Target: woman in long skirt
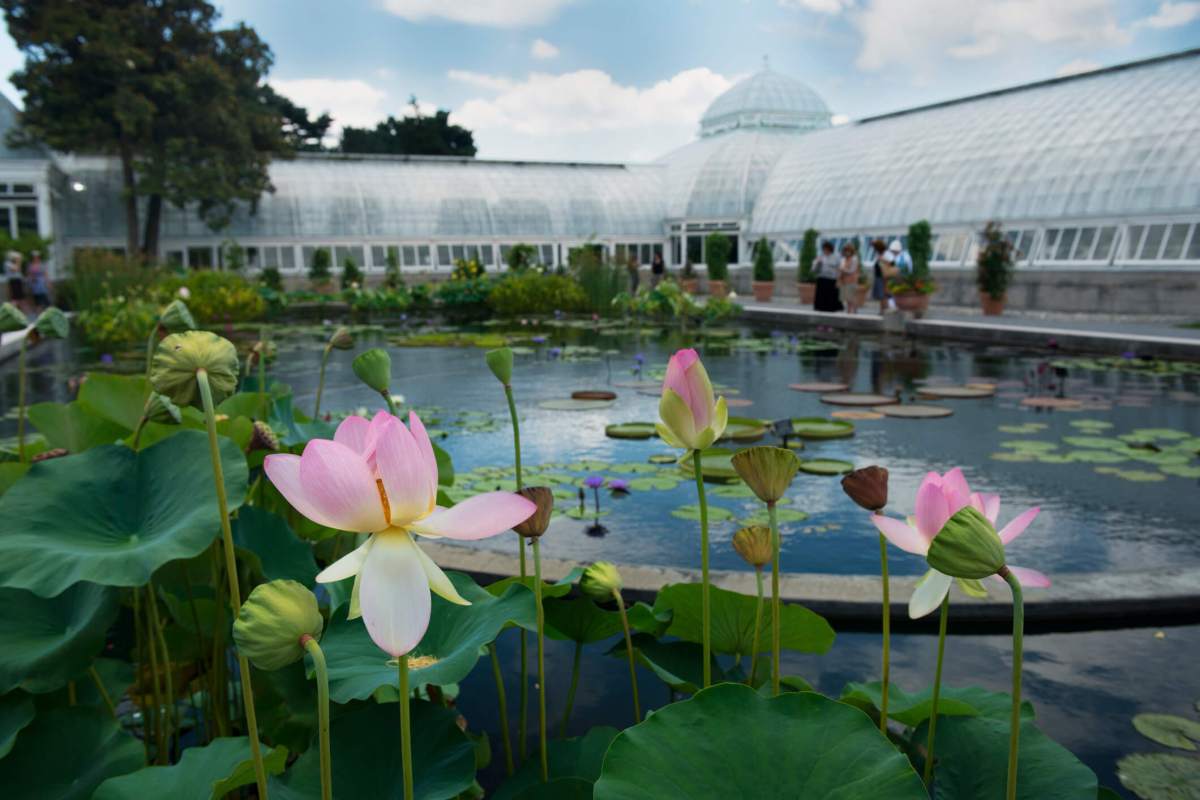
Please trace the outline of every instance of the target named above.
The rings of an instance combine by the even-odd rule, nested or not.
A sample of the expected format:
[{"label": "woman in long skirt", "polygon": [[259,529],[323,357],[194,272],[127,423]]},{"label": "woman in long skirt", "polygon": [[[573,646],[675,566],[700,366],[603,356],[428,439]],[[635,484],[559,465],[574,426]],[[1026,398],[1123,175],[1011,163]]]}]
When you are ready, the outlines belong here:
[{"label": "woman in long skirt", "polygon": [[817,311],[836,312],[843,310],[839,295],[837,284],[841,261],[836,254],[833,243],[827,240],[822,243],[822,253],[814,262],[813,271],[816,276],[816,284],[813,309]]}]

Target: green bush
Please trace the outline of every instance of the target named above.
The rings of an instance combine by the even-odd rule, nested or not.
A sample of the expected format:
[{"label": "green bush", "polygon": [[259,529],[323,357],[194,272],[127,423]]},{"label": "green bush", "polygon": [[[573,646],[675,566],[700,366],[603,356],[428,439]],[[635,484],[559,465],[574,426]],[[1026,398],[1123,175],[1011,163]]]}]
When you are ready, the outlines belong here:
[{"label": "green bush", "polygon": [[775,280],[774,262],[770,244],[765,238],[761,238],[754,247],[753,280],[761,282],[771,282]]},{"label": "green bush", "polygon": [[930,224],[925,220],[921,220],[909,226],[908,233],[908,250],[912,260],[912,271],[914,276],[918,278],[927,278],[929,274],[929,262],[932,255],[932,233]]},{"label": "green bush", "polygon": [[76,250],[70,269],[71,276],[67,294],[72,307],[80,311],[86,310],[103,300],[119,296],[129,297],[141,294],[146,286],[164,274],[164,270],[148,267],[139,261],[128,261],[123,255],[102,249],[85,248]]},{"label": "green bush", "polygon": [[1011,282],[1013,271],[1013,245],[1005,235],[1000,223],[991,220],[986,226],[981,235],[981,245],[977,257],[977,284],[980,291],[987,294],[995,301],[1003,298]]},{"label": "green bush", "polygon": [[228,271],[240,274],[244,269],[246,265],[246,252],[244,248],[234,240],[227,240],[221,244],[222,252],[222,266]]},{"label": "green bush", "polygon": [[409,286],[409,290],[411,301],[411,307],[415,310],[425,311],[432,308],[434,300],[433,295],[433,291],[430,285],[425,283]]},{"label": "green bush", "polygon": [[506,257],[506,261],[509,271],[518,272],[537,265],[539,256],[537,248],[533,245],[522,243],[517,243],[510,248]]},{"label": "green bush", "polygon": [[328,283],[331,278],[331,269],[332,261],[330,251],[326,248],[318,248],[314,251],[308,271],[308,276],[311,283],[315,286],[322,286]]},{"label": "green bush", "polygon": [[487,302],[495,281],[487,276],[465,280],[452,280],[439,284],[434,292],[435,299],[445,315],[456,320],[481,319],[490,315]]},{"label": "green bush", "polygon": [[362,313],[377,312],[401,312],[407,310],[412,302],[410,293],[402,287],[395,289],[383,287],[379,289],[351,289],[343,292],[343,298],[350,306],[353,311]]},{"label": "green bush", "polygon": [[811,283],[815,281],[812,265],[817,257],[817,249],[819,233],[816,229],[809,228],[804,232],[802,244],[799,255],[798,274],[798,282],[805,283]]},{"label": "green bush", "polygon": [[186,288],[186,302],[200,325],[211,325],[228,322],[245,322],[262,318],[267,309],[267,302],[252,282],[241,276],[233,273],[206,270],[191,271],[184,276],[169,276],[158,281],[149,292],[149,298],[159,305],[163,305],[180,296],[180,288]]},{"label": "green bush", "polygon": [[496,284],[488,298],[488,305],[500,316],[515,316],[525,314],[548,314],[555,311],[578,312],[588,310],[588,298],[581,286],[569,277],[552,274],[540,274],[534,271],[528,270],[520,273],[509,275]]},{"label": "green bush", "polygon": [[706,237],[705,246],[705,254],[709,281],[728,281],[728,263],[731,247],[730,239],[725,235],[719,232],[713,232]]},{"label": "green bush", "polygon": [[343,290],[349,288],[353,285],[362,285],[362,273],[354,259],[348,255],[344,260],[341,274],[340,285]]},{"label": "green bush", "polygon": [[622,291],[628,280],[626,269],[606,263],[599,247],[590,244],[570,251],[569,260],[571,274],[577,281],[587,300],[586,311],[608,315],[614,312],[613,301]]},{"label": "green bush", "polygon": [[266,267],[261,272],[259,276],[260,283],[265,287],[276,292],[282,291],[282,275],[277,267]]},{"label": "green bush", "polygon": [[98,350],[115,350],[138,345],[145,342],[156,322],[160,307],[159,303],[140,297],[130,297],[122,295],[115,295],[110,297],[100,297],[93,300],[88,308],[78,313],[77,326],[86,341]]},{"label": "green bush", "polygon": [[484,276],[486,272],[485,268],[475,259],[466,260],[457,258],[454,262],[455,266],[451,274],[450,280],[455,281],[470,280]]},{"label": "green bush", "polygon": [[386,268],[385,266],[384,286],[389,289],[396,290],[400,289],[404,284],[401,276],[398,252],[396,248],[388,246],[385,260]]}]

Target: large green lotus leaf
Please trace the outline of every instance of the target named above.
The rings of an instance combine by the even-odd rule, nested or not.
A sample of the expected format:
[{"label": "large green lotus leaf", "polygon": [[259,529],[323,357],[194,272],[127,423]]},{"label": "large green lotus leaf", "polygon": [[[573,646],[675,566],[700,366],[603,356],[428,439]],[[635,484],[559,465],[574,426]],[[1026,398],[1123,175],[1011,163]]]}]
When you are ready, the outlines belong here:
[{"label": "large green lotus leaf", "polygon": [[72,453],[79,453],[102,445],[111,444],[125,436],[130,431],[122,426],[88,411],[77,400],[66,404],[51,402],[39,403],[29,407],[27,411],[30,422],[43,436],[50,448],[63,448]]},{"label": "large green lotus leaf", "polygon": [[16,687],[35,693],[45,693],[59,688],[84,671],[104,646],[107,631],[116,618],[119,604],[116,590],[82,581],[53,598],[43,598],[23,589],[0,588],[0,607],[5,608],[0,620],[0,692],[6,692]]},{"label": "large green lotus leaf", "polygon": [[143,767],[144,751],[140,742],[123,731],[107,710],[83,706],[53,709],[42,713],[19,735],[11,753],[0,762],[0,782],[5,800],[89,800],[96,788],[108,778],[128,773]]},{"label": "large green lotus leaf", "polygon": [[[693,642],[679,641],[663,642],[648,634],[636,634],[632,639],[638,662],[649,669],[661,680],[675,691],[695,694],[703,685],[703,656],[702,645]],[[623,638],[613,646],[608,655],[623,661],[627,660],[625,644]],[[714,681],[724,680],[724,674],[715,656],[711,660],[711,674]]]},{"label": "large green lotus leaf", "polygon": [[[536,625],[533,594],[521,584],[512,585],[499,596],[494,596],[463,573],[447,572],[459,593],[472,604],[463,607],[434,596],[429,627],[420,644],[409,654],[415,661],[410,670],[410,682],[415,686],[428,684],[445,685],[458,682],[469,674],[479,658],[481,647],[492,641],[509,622],[530,627]],[[384,686],[398,688],[397,663],[372,642],[361,619],[346,620],[348,605],[335,613],[322,639],[330,678],[330,696],[335,702],[342,703],[369,698],[375,690]]]},{"label": "large green lotus leaf", "polygon": [[78,403],[93,414],[122,426],[128,430],[135,429],[141,417],[149,391],[148,383],[142,375],[120,375],[111,373],[91,372],[79,388]]},{"label": "large green lotus leaf", "polygon": [[656,612],[651,606],[641,601],[639,601],[627,608],[627,616],[632,630],[646,633],[658,638],[664,635],[669,627],[673,615],[668,611]]},{"label": "large green lotus leaf", "polygon": [[36,713],[33,701],[29,695],[20,691],[13,691],[0,696],[0,759],[4,758],[12,749],[18,735],[34,718]]},{"label": "large green lotus leaf", "polygon": [[[757,598],[714,587],[710,587],[711,616],[711,647],[717,653],[749,655],[753,645]],[[672,620],[667,633],[692,642],[702,642],[701,583],[670,584],[659,591],[653,608],[657,612],[671,612]],[[832,646],[836,634],[824,618],[801,606],[794,604],[783,604],[781,623],[781,646],[786,649],[823,654]],[[764,602],[762,625],[758,640],[760,653],[770,650],[772,609],[770,602]]]},{"label": "large green lotus leaf", "polygon": [[[394,702],[365,705],[335,717],[331,724],[331,753],[334,800],[365,800],[369,798],[399,798],[403,796],[402,761],[400,757],[399,708]],[[474,744],[457,725],[457,712],[423,701],[413,699],[411,703],[412,749],[414,772],[414,800],[444,800],[457,797],[473,784],[476,770]],[[283,777],[270,782],[271,800],[316,800],[321,794],[318,748],[313,747],[300,757]]]},{"label": "large green lotus leaf", "polygon": [[271,427],[279,436],[282,443],[288,447],[307,443],[310,439],[317,438],[332,439],[337,426],[321,421],[309,421],[302,414],[298,414],[293,405],[293,399],[290,391],[285,395],[276,397],[272,403],[268,421]]},{"label": "large green lotus leaf", "polygon": [[596,800],[641,800],[645,798],[734,798],[750,796],[765,798],[819,798],[829,800],[926,800],[925,788],[906,757],[893,747],[862,711],[810,692],[790,693],[767,699],[741,684],[721,684],[710,687],[687,700],[660,709],[644,721],[622,732],[610,746],[593,793]]},{"label": "large green lotus leaf", "polygon": [[591,798],[592,786],[599,777],[605,753],[618,732],[615,728],[599,726],[591,729],[582,737],[551,741],[548,745],[549,783],[542,784],[540,774],[540,766],[537,759],[530,759],[490,797],[494,800],[516,800],[520,798],[554,800],[575,797],[571,792],[581,783],[588,793],[578,796]]},{"label": "large green lotus leaf", "polygon": [[2,495],[26,474],[31,465],[27,463],[15,462],[4,462],[0,464],[0,495]]},{"label": "large green lotus leaf", "polygon": [[[0,499],[0,519],[6,520],[4,534],[0,539],[0,585],[29,589],[43,596],[54,596],[80,580],[112,586],[138,586],[144,584],[157,568],[170,561],[195,556],[210,544],[221,529],[206,435],[199,432],[184,431],[137,453],[124,446],[103,446],[78,455],[38,463]],[[219,444],[230,509],[242,504],[247,481],[246,458],[233,442],[222,437]]]},{"label": "large green lotus leaf", "polygon": [[544,606],[546,625],[545,635],[549,638],[572,641],[583,644],[598,642],[620,633],[622,629],[620,616],[617,612],[603,609],[586,596],[577,596],[572,598],[544,598]]},{"label": "large green lotus leaf", "polygon": [[315,744],[314,737],[318,725],[316,683],[307,677],[304,659],[280,669],[270,671],[252,670],[255,702],[259,726],[266,739],[283,746],[293,753],[302,753]]},{"label": "large green lotus leaf", "polygon": [[[932,686],[912,695],[893,683],[889,685],[888,717],[910,727],[915,727],[930,717],[932,712]],[[867,683],[847,683],[839,700],[858,707],[878,717],[878,710],[882,703],[882,685],[879,681]],[[939,697],[938,716],[976,716],[979,712],[972,705],[953,696],[953,688],[944,686]]]},{"label": "large green lotus leaf", "polygon": [[234,541],[244,560],[268,580],[285,579],[294,580],[305,586],[312,586],[318,570],[310,545],[295,535],[284,519],[268,511],[252,506],[246,506],[239,511],[232,525]]},{"label": "large green lotus leaf", "polygon": [[[234,789],[256,782],[248,737],[225,737],[214,739],[210,744],[186,748],[177,764],[169,766],[150,766],[129,774],[107,779],[95,792],[92,800],[141,800],[152,797],[168,797],[172,800],[219,800]],[[283,772],[288,751],[280,746],[264,753],[264,765],[269,775]]]},{"label": "large green lotus leaf", "polygon": [[1141,753],[1122,757],[1117,763],[1118,777],[1122,785],[1144,800],[1192,800],[1200,796],[1200,761],[1192,757],[1163,753]]},{"label": "large green lotus leaf", "polygon": [[[935,800],[1002,800],[1006,795],[1006,785],[1010,723],[1007,717],[976,716],[972,717],[946,717],[939,719],[937,733],[937,762],[935,768]],[[1021,727],[1017,793],[1019,800],[1096,800],[1099,783],[1094,773],[1067,750],[1043,734],[1032,719],[1023,716]],[[917,730],[913,743],[924,744],[927,733],[927,722]]]}]

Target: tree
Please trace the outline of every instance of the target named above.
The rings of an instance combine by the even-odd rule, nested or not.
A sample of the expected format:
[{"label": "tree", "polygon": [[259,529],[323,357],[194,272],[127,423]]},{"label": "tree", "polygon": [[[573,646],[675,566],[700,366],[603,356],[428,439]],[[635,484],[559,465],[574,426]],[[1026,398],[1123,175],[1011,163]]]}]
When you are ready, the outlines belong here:
[{"label": "tree", "polygon": [[[27,60],[11,78],[25,100],[20,136],[35,138],[62,152],[114,154],[121,162],[128,254],[156,255],[163,201],[182,207],[192,205],[209,226],[218,229],[227,224],[238,203],[254,203],[270,186],[267,170],[271,154],[287,154],[278,110],[263,100],[261,84],[272,62],[271,52],[252,29],[243,24],[216,31],[217,10],[205,0],[80,0],[68,4],[50,0],[0,0],[10,34]],[[146,199],[146,228],[139,248],[139,196]]]},{"label": "tree", "polygon": [[324,140],[328,133],[333,120],[330,114],[326,112],[313,119],[309,118],[308,110],[295,104],[290,100],[274,91],[270,85],[265,84],[260,87],[262,102],[273,110],[281,118],[281,134],[289,148],[298,152],[320,152],[326,150]]},{"label": "tree", "polygon": [[508,269],[513,272],[519,272],[536,265],[539,257],[537,248],[533,245],[524,243],[516,243],[509,248],[506,260]]},{"label": "tree", "polygon": [[354,285],[361,285],[362,281],[362,274],[356,262],[352,256],[347,255],[344,259],[340,282],[342,289],[350,288]]},{"label": "tree", "polygon": [[340,150],[347,153],[376,154],[474,156],[476,152],[471,131],[448,122],[449,111],[439,110],[432,116],[422,116],[416,98],[412,97],[409,102],[413,110],[413,115],[397,119],[392,116],[377,124],[374,129],[343,127]]},{"label": "tree", "polygon": [[761,238],[754,245],[753,277],[754,281],[767,282],[775,280],[774,261],[770,243],[765,238]]},{"label": "tree", "polygon": [[709,279],[715,281],[725,281],[728,277],[728,261],[732,244],[730,240],[725,234],[718,232],[712,232],[706,237],[705,244],[706,265]]},{"label": "tree", "polygon": [[313,252],[308,271],[310,281],[314,287],[320,287],[328,284],[331,277],[331,255],[328,248],[318,248]]},{"label": "tree", "polygon": [[932,253],[932,233],[930,223],[925,220],[921,220],[909,226],[907,239],[909,253],[912,260],[912,270],[914,277],[924,278],[929,276],[929,263]]},{"label": "tree", "polygon": [[811,228],[804,231],[802,244],[799,255],[798,274],[798,282],[809,283],[816,281],[813,272],[813,263],[817,257],[817,243],[820,233],[816,230]]}]

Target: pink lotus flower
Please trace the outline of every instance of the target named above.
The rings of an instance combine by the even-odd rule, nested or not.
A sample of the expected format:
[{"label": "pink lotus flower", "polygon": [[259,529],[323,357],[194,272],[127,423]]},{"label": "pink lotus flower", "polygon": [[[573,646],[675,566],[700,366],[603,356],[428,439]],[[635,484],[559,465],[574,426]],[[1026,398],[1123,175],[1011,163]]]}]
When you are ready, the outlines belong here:
[{"label": "pink lotus flower", "polygon": [[415,413],[410,414],[408,427],[388,412],[380,412],[370,421],[354,415],[345,419],[337,429],[333,440],[313,439],[306,446],[302,455],[274,454],[265,458],[264,469],[272,482],[299,513],[318,524],[344,531],[373,534],[363,545],[320,572],[317,582],[328,583],[355,576],[349,618],[362,617],[373,642],[395,658],[408,653],[419,643],[428,626],[431,608],[430,589],[451,602],[467,605],[443,571],[419,548],[411,535],[472,541],[501,533],[526,520],[537,508],[531,501],[513,493],[495,492],[474,496],[448,509],[436,505],[438,474],[433,447],[423,425]]},{"label": "pink lotus flower", "polygon": [[660,403],[660,422],[655,425],[661,438],[671,446],[691,450],[700,450],[711,446],[723,433],[727,424],[727,406],[723,397],[714,401],[713,387],[696,351],[690,348],[677,351],[669,361],[663,385]]},{"label": "pink lotus flower", "polygon": [[[926,475],[917,492],[914,515],[905,521],[877,514],[870,517],[878,530],[893,544],[906,552],[926,556],[932,542],[950,517],[969,504],[981,513],[994,525],[999,515],[1000,495],[972,492],[960,468],[955,468],[942,475],[932,472]],[[915,619],[929,614],[941,604],[954,579],[933,568],[919,582],[909,602],[909,616]],[[997,532],[1005,546],[1020,535],[1037,516],[1041,509],[1034,507],[1019,514]],[[1051,581],[1039,571],[1009,565],[1010,569],[1024,587],[1047,588]],[[1003,579],[993,576],[1002,583]]]}]

